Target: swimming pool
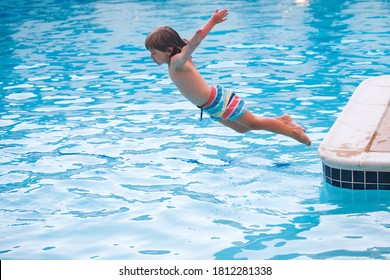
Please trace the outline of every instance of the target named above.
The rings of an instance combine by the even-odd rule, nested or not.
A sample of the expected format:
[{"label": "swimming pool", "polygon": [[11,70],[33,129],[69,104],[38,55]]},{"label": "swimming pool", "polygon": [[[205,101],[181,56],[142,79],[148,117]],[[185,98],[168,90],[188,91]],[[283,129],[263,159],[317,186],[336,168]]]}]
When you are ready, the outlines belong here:
[{"label": "swimming pool", "polygon": [[[390,5],[388,1],[270,1],[198,1],[190,5],[185,1],[47,1],[0,3],[1,40],[0,81],[1,103],[0,128],[0,259],[7,259],[376,259],[390,259],[390,191],[354,191],[331,187],[323,183],[321,162],[316,153],[319,144],[359,83],[367,77],[388,74],[390,63],[389,17]],[[199,111],[181,96],[170,81],[165,68],[156,66],[143,46],[145,35],[159,25],[171,25],[184,37],[190,37],[197,28],[202,26],[216,8],[230,9],[229,20],[215,28],[194,55],[195,64],[207,80],[236,90],[254,112],[268,116],[277,116],[287,112],[305,127],[314,144],[309,148],[285,137],[263,132],[240,135],[206,118],[199,123]]]}]

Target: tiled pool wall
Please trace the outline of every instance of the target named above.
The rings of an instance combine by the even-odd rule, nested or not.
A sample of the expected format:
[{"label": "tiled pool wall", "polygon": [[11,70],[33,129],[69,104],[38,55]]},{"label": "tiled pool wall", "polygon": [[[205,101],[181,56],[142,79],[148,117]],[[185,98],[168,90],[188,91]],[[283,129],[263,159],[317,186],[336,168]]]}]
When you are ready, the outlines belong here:
[{"label": "tiled pool wall", "polygon": [[390,190],[390,171],[373,171],[351,170],[344,169],[334,168],[323,163],[323,172],[324,178],[327,183],[337,187],[359,190]]}]

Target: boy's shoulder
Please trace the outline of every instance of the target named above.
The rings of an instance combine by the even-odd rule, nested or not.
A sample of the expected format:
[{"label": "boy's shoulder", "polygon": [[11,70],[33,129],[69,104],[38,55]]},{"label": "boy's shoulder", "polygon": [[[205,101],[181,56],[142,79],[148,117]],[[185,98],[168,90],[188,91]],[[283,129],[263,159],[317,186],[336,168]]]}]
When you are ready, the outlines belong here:
[{"label": "boy's shoulder", "polygon": [[178,54],[170,58],[169,68],[171,69],[182,70],[192,68],[196,67],[195,66],[193,63],[191,58],[188,59],[183,63],[179,54]]}]

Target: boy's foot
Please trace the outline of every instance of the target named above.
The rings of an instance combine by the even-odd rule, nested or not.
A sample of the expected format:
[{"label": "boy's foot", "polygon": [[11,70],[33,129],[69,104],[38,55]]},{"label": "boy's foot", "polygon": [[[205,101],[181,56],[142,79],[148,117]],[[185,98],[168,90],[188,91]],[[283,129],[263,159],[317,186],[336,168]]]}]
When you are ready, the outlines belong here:
[{"label": "boy's foot", "polygon": [[304,129],[300,126],[297,125],[297,126],[293,128],[293,132],[294,134],[293,138],[298,141],[309,146],[311,145],[311,141],[309,137],[305,134]]},{"label": "boy's foot", "polygon": [[285,114],[278,118],[281,121],[285,124],[291,127],[293,127],[300,126],[298,124],[294,122],[290,116],[291,115]]},{"label": "boy's foot", "polygon": [[279,119],[285,124],[293,128],[294,132],[297,136],[296,140],[309,146],[311,145],[311,141],[305,133],[306,131],[303,127],[294,122],[291,117],[287,114],[283,114]]}]

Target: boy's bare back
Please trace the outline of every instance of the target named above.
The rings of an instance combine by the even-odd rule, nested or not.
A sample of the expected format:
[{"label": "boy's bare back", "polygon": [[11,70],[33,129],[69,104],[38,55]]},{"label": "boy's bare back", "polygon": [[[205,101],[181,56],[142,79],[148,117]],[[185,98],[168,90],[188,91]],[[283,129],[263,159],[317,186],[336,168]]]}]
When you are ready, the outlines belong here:
[{"label": "boy's bare back", "polygon": [[169,67],[169,74],[171,79],[177,87],[184,97],[197,106],[201,106],[206,103],[209,99],[211,92],[210,87],[203,78],[196,68],[192,60],[187,60],[180,68],[175,66],[175,55],[171,60]]}]

